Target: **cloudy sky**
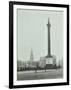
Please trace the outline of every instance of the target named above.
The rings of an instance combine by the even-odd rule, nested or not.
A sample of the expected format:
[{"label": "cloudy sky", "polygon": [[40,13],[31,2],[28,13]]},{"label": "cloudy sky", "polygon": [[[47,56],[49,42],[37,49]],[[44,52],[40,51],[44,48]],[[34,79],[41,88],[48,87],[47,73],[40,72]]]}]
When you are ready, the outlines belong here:
[{"label": "cloudy sky", "polygon": [[33,50],[34,60],[39,60],[41,56],[42,57],[43,57],[47,55],[48,51],[48,45],[47,32],[48,34],[47,30],[48,30],[47,28],[48,18],[50,19],[51,27],[50,31],[51,33],[51,54],[56,56],[58,62],[59,59],[62,59],[63,55],[63,13],[62,11],[58,12],[60,11],[49,11],[35,10],[31,10],[17,9],[17,54],[18,60],[20,60],[25,61],[30,59],[31,48]]}]

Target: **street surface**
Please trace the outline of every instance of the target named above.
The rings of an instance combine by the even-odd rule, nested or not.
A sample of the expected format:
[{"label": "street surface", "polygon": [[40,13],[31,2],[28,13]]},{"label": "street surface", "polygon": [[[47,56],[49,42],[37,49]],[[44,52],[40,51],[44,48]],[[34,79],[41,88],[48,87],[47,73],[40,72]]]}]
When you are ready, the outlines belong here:
[{"label": "street surface", "polygon": [[51,70],[46,70],[46,73],[45,70],[37,70],[37,72],[35,71],[21,71],[17,73],[17,80],[31,80],[44,79],[51,79],[62,78],[63,76],[63,69],[55,69]]}]

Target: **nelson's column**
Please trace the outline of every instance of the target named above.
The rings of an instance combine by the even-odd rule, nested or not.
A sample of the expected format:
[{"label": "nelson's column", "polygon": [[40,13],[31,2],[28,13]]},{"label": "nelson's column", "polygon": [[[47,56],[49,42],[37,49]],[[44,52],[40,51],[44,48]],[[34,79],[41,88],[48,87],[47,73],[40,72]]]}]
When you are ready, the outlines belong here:
[{"label": "nelson's column", "polygon": [[52,68],[54,64],[55,65],[56,64],[56,60],[55,56],[51,55],[51,43],[50,30],[51,25],[48,17],[47,31],[47,42],[48,40],[47,44],[48,46],[46,47],[48,47],[47,49],[48,53],[46,57],[45,55],[46,64],[47,69],[48,68]]}]

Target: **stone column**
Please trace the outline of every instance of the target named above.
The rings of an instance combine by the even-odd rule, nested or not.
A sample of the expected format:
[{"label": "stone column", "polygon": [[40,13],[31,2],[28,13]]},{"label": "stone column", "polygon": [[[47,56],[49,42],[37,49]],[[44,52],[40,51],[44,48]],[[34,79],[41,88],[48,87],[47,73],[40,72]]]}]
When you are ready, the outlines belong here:
[{"label": "stone column", "polygon": [[50,37],[50,29],[51,25],[49,21],[49,18],[48,20],[48,25],[47,23],[48,32],[47,39],[48,37],[47,41],[48,39],[48,56],[51,56],[51,48]]}]

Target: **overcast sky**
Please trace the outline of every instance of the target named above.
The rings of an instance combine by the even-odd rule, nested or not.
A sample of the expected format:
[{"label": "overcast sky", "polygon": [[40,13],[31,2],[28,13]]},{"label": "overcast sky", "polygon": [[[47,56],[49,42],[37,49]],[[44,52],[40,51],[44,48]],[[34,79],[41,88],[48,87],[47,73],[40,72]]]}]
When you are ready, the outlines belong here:
[{"label": "overcast sky", "polygon": [[18,60],[26,61],[30,59],[31,48],[33,50],[34,60],[39,60],[41,56],[42,57],[43,57],[47,55],[48,51],[48,46],[47,31],[48,29],[47,28],[48,18],[50,19],[51,27],[50,31],[51,33],[51,54],[56,56],[58,62],[59,59],[62,59],[63,55],[63,12],[54,11],[50,11],[30,10],[18,9],[17,12],[17,38],[18,36],[17,41],[17,46]]}]

